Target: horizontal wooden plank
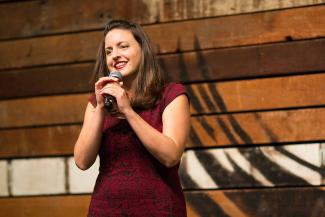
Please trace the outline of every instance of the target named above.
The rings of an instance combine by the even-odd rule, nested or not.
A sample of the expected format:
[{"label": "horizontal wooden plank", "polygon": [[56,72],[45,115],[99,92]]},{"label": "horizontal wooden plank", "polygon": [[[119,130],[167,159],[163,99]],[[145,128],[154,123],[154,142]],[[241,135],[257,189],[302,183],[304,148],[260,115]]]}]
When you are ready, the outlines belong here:
[{"label": "horizontal wooden plank", "polygon": [[[171,53],[175,52],[238,46],[260,44],[290,40],[295,40],[319,38],[325,36],[325,19],[323,15],[325,12],[325,6],[319,6],[258,13],[189,21],[161,24],[146,26],[145,30],[149,35],[156,46],[157,53]],[[83,33],[60,35],[27,39],[22,40],[4,41],[0,42],[0,69],[18,68],[30,66],[54,64],[70,63],[94,60],[101,36],[101,32],[97,31]]]},{"label": "horizontal wooden plank", "polygon": [[38,217],[42,217],[46,216],[53,217],[75,217],[86,216],[88,209],[90,201],[90,196],[81,196],[67,195],[67,196],[31,197],[5,198],[0,198],[0,216],[3,217],[9,216],[20,217],[25,217],[29,216]]},{"label": "horizontal wooden plank", "polygon": [[208,191],[187,192],[186,195],[188,214],[189,217],[200,217],[211,216],[215,217],[219,216],[242,217],[248,217],[253,216],[257,217],[274,216],[280,217],[295,216],[302,216],[306,217],[317,216],[325,216],[324,208],[325,206],[325,190],[324,186],[319,188],[293,188],[271,189],[242,190]]},{"label": "horizontal wooden plank", "polygon": [[203,116],[192,118],[192,133],[191,131],[188,147],[209,147],[235,145],[266,144],[272,144],[277,143],[319,141],[325,139],[325,133],[324,131],[325,123],[322,118],[325,114],[325,108],[319,108],[317,109],[304,109],[281,111],[261,112],[221,115]]},{"label": "horizontal wooden plank", "polygon": [[[325,39],[317,39],[319,40],[300,41],[294,42],[255,46],[232,48],[220,49],[165,55],[160,55],[159,59],[162,67],[166,73],[166,77],[170,80],[182,82],[192,82],[212,80],[219,80],[280,75],[294,73],[294,74],[311,72],[316,71],[325,71],[325,61],[323,61],[323,54],[325,51]],[[1,71],[0,90],[1,95],[0,99],[32,96],[52,94],[73,93],[90,91],[93,85],[89,82],[91,77],[94,63],[76,64],[46,67],[40,67],[28,69]]]},{"label": "horizontal wooden plank", "polygon": [[307,39],[322,37],[325,35],[325,18],[323,15],[325,11],[325,5],[320,6],[310,7],[294,9],[232,16],[175,23],[170,23],[159,25],[154,25],[147,28],[148,33],[152,40],[157,46],[159,53],[185,51],[214,48],[240,46],[256,44],[260,44],[290,40]]},{"label": "horizontal wooden plank", "polygon": [[318,186],[324,184],[325,178],[325,169],[322,165],[321,152],[322,154],[322,145],[318,143],[313,143],[309,144],[287,145],[275,147],[271,146],[248,148],[231,148],[198,150],[187,150],[183,157],[180,169],[180,173],[183,189],[211,189],[257,187],[292,186],[306,186],[313,185]]},{"label": "horizontal wooden plank", "polygon": [[[325,187],[310,188],[290,188],[268,189],[240,190],[206,191],[191,191],[185,192],[187,207],[188,217],[225,216],[236,217],[257,216],[255,217],[274,216],[282,217],[291,216],[314,216],[321,217],[325,215],[324,211],[325,203]],[[23,217],[27,216],[40,217],[46,216],[55,217],[75,217],[86,216],[90,198],[88,195],[73,195],[69,196],[41,197],[0,198],[0,216],[8,216]]]},{"label": "horizontal wooden plank", "polygon": [[171,80],[186,82],[208,81],[215,80],[236,79],[240,78],[259,77],[273,75],[293,74],[317,71],[325,71],[325,64],[322,58],[325,48],[325,39],[315,39],[306,41],[295,41],[288,43],[281,43],[253,46],[218,49],[212,50],[180,53],[168,55],[163,55],[159,56],[161,65],[165,72],[167,77]]},{"label": "horizontal wooden plank", "polygon": [[45,156],[73,155],[73,148],[78,136],[81,129],[81,125],[73,125],[71,126],[58,126],[52,127],[32,128],[26,129],[4,130],[0,131],[0,158],[26,157]]},{"label": "horizontal wooden plank", "polygon": [[[286,111],[256,112],[258,113],[244,113],[229,115],[218,115],[212,116],[192,117],[192,129],[187,146],[187,148],[198,147],[211,147],[241,145],[268,144],[322,141],[325,137],[325,122],[321,117],[325,116],[325,108],[317,108],[315,109],[306,109]],[[41,127],[35,128],[0,130],[0,158],[28,157],[35,156],[56,156],[73,154],[73,147],[81,128],[79,124],[69,126]]]},{"label": "horizontal wooden plank", "polygon": [[58,94],[88,92],[92,90],[93,86],[90,82],[92,77],[93,63],[85,63],[83,64],[75,64],[66,66],[56,66],[36,68],[29,69],[5,71],[0,73],[1,80],[0,81],[0,92],[1,94],[0,99],[4,99],[22,97],[37,96]]},{"label": "horizontal wooden plank", "polygon": [[[0,26],[0,31],[1,39],[4,39],[20,37],[28,37],[37,35],[52,34],[56,34],[66,32],[85,31],[85,30],[102,28],[109,18],[124,19],[135,19],[145,23],[151,23],[156,21],[157,9],[155,4],[149,2],[138,0],[130,2],[126,0],[118,1],[112,1],[108,4],[100,1],[95,2],[91,0],[85,0],[76,2],[75,0],[50,0],[48,1],[28,1],[11,4],[0,5],[0,15],[4,18]],[[124,10],[127,6],[128,10]],[[14,12],[15,16],[11,16]]]},{"label": "horizontal wooden plank", "polygon": [[84,112],[87,104],[87,100],[90,94],[77,94],[75,95],[51,96],[47,97],[27,98],[28,99],[12,100],[0,101],[1,121],[4,121],[0,124],[0,128],[13,127],[29,126],[42,125],[57,124],[72,123],[78,123],[82,122],[84,116]]},{"label": "horizontal wooden plank", "polygon": [[[130,19],[135,20],[143,24],[180,20],[218,16],[253,12],[304,6],[325,3],[325,0],[301,0],[297,1],[283,0],[270,1],[262,0],[257,3],[251,2],[244,2],[236,0],[220,1],[212,1],[196,0],[184,1],[180,0],[170,1],[141,1],[139,0],[130,2],[126,0],[112,1],[108,4],[101,1],[94,2],[90,0],[85,0],[76,4],[74,0],[56,1],[27,1],[0,5],[0,15],[2,19],[0,26],[0,39],[5,39],[50,34],[56,34],[66,32],[84,31],[91,29],[101,28],[105,23],[108,18]],[[129,10],[123,10],[126,6]],[[74,19],[77,15],[79,20]],[[15,16],[11,16],[14,12]]]},{"label": "horizontal wooden plank", "polygon": [[323,83],[325,82],[325,76],[324,72],[319,74],[301,75],[259,79],[234,81],[198,84],[186,86],[192,105],[191,110],[192,114],[227,112],[254,110],[275,109],[310,106],[319,106],[325,104],[325,97],[322,93],[325,91]]},{"label": "horizontal wooden plank", "polygon": [[[191,102],[191,114],[204,114],[225,112],[250,111],[256,111],[260,110],[290,108],[310,106],[321,106],[325,104],[324,86],[325,78],[325,73],[271,78],[247,80],[220,82],[188,85],[186,86]],[[0,128],[33,126],[82,122],[85,107],[90,94],[71,94],[73,95],[52,96],[10,100],[4,100],[0,101]]]}]

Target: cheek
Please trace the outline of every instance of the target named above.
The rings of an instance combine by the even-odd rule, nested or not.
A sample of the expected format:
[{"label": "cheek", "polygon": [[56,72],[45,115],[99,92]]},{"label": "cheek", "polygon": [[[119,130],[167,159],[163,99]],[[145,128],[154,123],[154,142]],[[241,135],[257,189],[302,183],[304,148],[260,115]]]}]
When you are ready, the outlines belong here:
[{"label": "cheek", "polygon": [[108,68],[112,68],[111,67],[112,62],[110,58],[106,58],[106,64]]}]

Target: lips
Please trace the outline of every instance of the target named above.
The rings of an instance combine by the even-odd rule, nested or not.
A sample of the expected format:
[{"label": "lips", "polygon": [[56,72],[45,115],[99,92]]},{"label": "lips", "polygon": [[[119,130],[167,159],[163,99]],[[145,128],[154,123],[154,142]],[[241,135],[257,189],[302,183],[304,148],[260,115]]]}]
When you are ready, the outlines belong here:
[{"label": "lips", "polygon": [[127,62],[128,61],[118,61],[120,62],[116,62],[114,65],[114,68],[118,70],[120,70],[126,66]]}]

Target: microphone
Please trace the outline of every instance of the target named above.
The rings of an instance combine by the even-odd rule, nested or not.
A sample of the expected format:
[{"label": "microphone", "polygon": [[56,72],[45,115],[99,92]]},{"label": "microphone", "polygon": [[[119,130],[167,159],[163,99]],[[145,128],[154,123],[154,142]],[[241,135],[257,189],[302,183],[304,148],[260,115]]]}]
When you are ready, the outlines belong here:
[{"label": "microphone", "polygon": [[[108,112],[113,111],[116,107],[116,100],[113,96],[109,95],[107,95],[106,97],[105,95],[104,101],[104,105]],[[110,77],[114,77],[118,79],[120,82],[122,79],[122,74],[118,71],[113,71],[107,76]]]}]

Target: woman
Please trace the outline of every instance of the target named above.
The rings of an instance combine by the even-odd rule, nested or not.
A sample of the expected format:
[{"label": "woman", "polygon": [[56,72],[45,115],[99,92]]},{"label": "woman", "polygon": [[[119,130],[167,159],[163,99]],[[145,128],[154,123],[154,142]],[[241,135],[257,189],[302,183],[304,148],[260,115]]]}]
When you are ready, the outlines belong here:
[{"label": "woman", "polygon": [[[173,83],[165,84],[163,75],[159,68],[148,38],[142,29],[140,25],[121,20],[112,20],[106,26],[104,32],[104,39],[99,49],[95,71],[99,79],[95,84],[95,94],[90,98],[86,109],[83,126],[78,139],[75,145],[74,154],[76,165],[83,170],[88,169],[94,162],[98,153],[100,158],[100,167],[89,209],[88,217],[126,216],[185,217],[186,213],[185,202],[178,175],[179,162],[181,158],[190,129],[190,121],[189,102],[184,88],[181,84]],[[117,111],[109,112],[105,109],[104,98],[108,95],[115,96]],[[121,82],[116,77],[104,76],[106,71],[119,71],[123,77]]]}]

